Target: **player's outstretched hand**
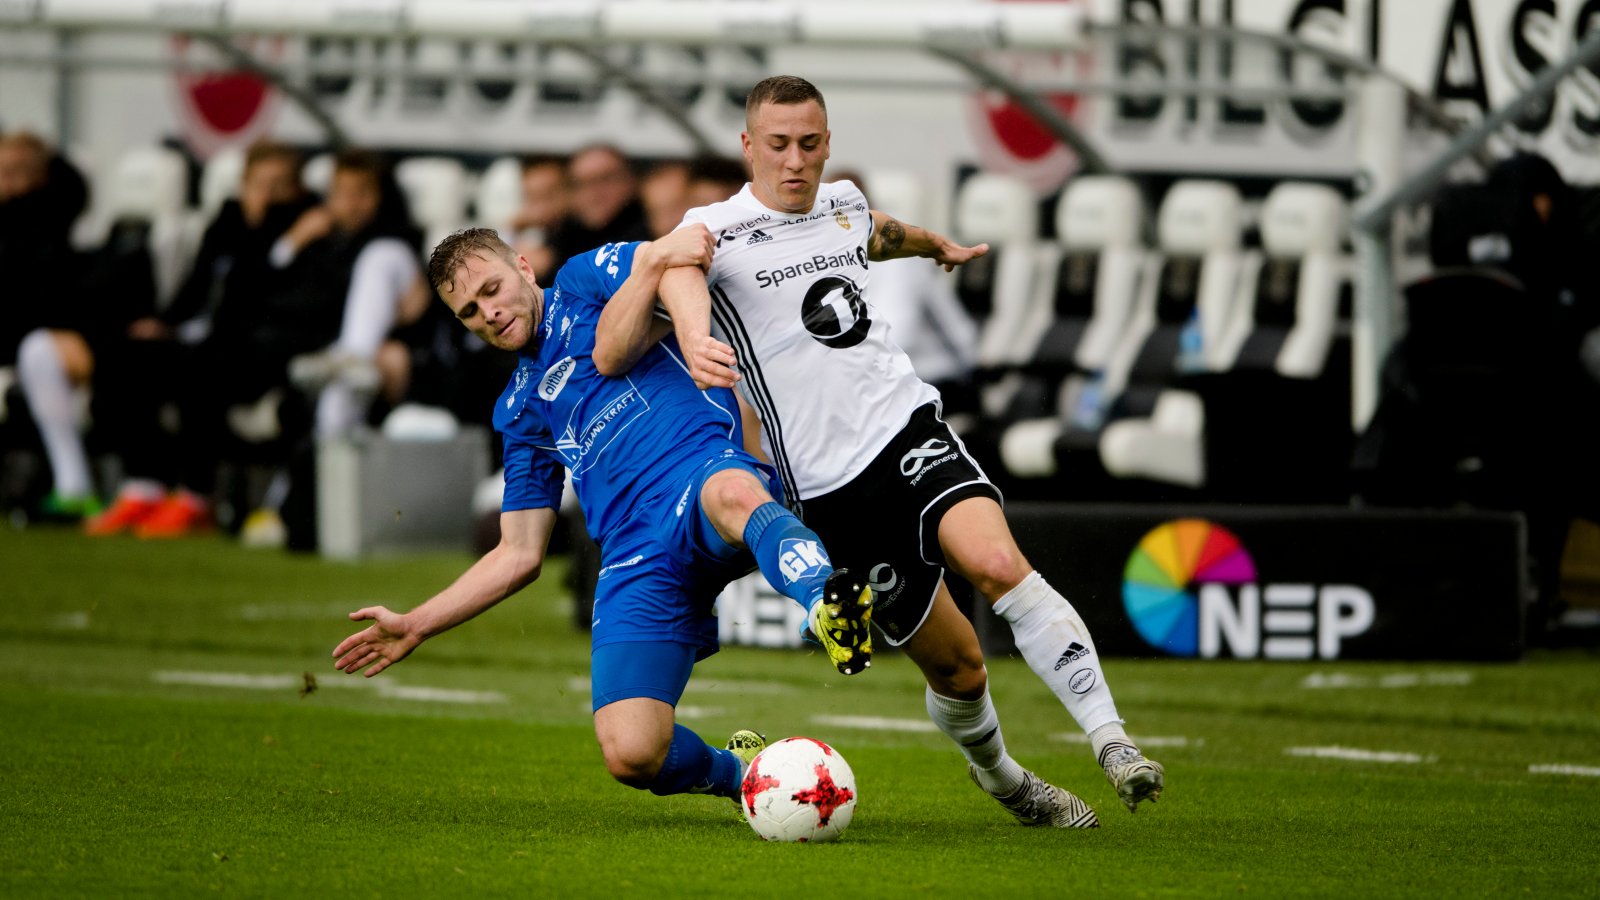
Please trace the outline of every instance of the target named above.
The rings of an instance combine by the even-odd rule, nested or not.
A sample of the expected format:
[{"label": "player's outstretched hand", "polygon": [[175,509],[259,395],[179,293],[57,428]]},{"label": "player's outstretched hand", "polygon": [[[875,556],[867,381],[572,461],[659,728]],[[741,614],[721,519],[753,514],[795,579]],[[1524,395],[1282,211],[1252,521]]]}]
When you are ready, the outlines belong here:
[{"label": "player's outstretched hand", "polygon": [[675,230],[671,233],[652,242],[649,251],[657,255],[665,268],[694,266],[704,271],[709,269],[715,245],[710,231],[704,224],[696,223]]},{"label": "player's outstretched hand", "polygon": [[366,678],[375,675],[404,658],[424,639],[405,615],[395,613],[382,606],[362,608],[348,615],[352,621],[374,620],[374,624],[342,641],[333,651],[335,668],[352,675],[364,668]]},{"label": "player's outstretched hand", "polygon": [[962,246],[943,236],[939,236],[936,243],[936,253],[930,257],[942,266],[946,272],[953,271],[955,267],[987,254],[990,245],[984,243],[971,247]]},{"label": "player's outstretched hand", "polygon": [[703,390],[713,387],[732,387],[742,378],[735,368],[736,358],[732,347],[710,336],[706,335],[690,342],[692,346],[683,347],[691,375],[697,387]]}]

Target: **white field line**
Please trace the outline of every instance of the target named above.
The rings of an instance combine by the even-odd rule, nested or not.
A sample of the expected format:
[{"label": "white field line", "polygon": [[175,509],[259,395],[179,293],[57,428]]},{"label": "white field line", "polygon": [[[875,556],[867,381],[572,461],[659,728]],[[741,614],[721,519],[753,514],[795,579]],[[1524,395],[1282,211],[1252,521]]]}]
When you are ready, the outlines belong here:
[{"label": "white field line", "polygon": [[1290,747],[1284,749],[1285,754],[1298,757],[1327,758],[1364,762],[1415,764],[1437,761],[1437,757],[1399,751],[1384,751],[1336,746]]},{"label": "white field line", "polygon": [[[318,680],[318,688],[373,690],[381,698],[459,704],[494,704],[507,702],[506,696],[500,692],[463,690],[424,686],[399,685],[392,680],[356,678],[340,675]],[[304,676],[251,674],[245,673],[160,670],[152,673],[152,680],[160,684],[270,691],[281,691],[301,688],[304,684]]]},{"label": "white field line", "polygon": [[692,705],[681,705],[676,708],[676,717],[682,719],[706,719],[724,716],[727,714],[727,710],[717,707],[708,707]]},{"label": "white field line", "polygon": [[[1173,735],[1161,736],[1131,736],[1136,744],[1141,748],[1163,747],[1172,748],[1200,747],[1205,745],[1205,738],[1191,738],[1181,735]],[[1049,739],[1062,742],[1084,744],[1090,743],[1088,736],[1080,731],[1069,733],[1054,733],[1047,735]]]},{"label": "white field line", "polygon": [[1305,677],[1301,683],[1301,688],[1317,690],[1369,688],[1402,689],[1419,687],[1464,686],[1472,684],[1474,680],[1473,673],[1465,671],[1444,671],[1420,673],[1394,673],[1377,677],[1354,675],[1342,673],[1313,673]]},{"label": "white field line", "polygon": [[1600,767],[1574,765],[1570,764],[1535,764],[1528,767],[1529,774],[1543,774],[1564,775],[1584,777],[1600,778]]},{"label": "white field line", "polygon": [[91,621],[90,613],[86,611],[76,611],[56,615],[50,621],[52,627],[67,630],[86,630],[90,627]]},{"label": "white field line", "polygon": [[862,716],[817,715],[811,718],[812,723],[822,725],[841,728],[918,733],[930,733],[939,731],[937,726],[929,720],[888,718],[884,717]]},{"label": "white field line", "polygon": [[285,601],[281,602],[243,604],[237,608],[236,615],[245,621],[262,622],[346,621],[347,613],[358,607],[358,603],[302,602]]}]

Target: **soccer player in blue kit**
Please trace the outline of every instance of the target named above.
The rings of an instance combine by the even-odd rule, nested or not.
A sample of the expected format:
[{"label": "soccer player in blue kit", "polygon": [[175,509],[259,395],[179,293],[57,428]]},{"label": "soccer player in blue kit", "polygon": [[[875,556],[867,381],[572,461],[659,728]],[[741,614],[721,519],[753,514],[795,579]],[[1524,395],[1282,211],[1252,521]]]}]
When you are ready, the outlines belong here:
[{"label": "soccer player in blue kit", "polygon": [[[610,303],[626,310],[653,303],[661,273],[673,266],[708,266],[714,245],[707,229],[683,229],[657,242],[610,244],[568,260],[547,292],[537,285],[530,265],[489,229],[473,228],[450,235],[433,250],[429,279],[462,324],[493,347],[517,352],[519,365],[496,406],[493,422],[505,441],[505,482],[500,543],[445,589],[404,615],[377,605],[352,612],[350,619],[375,623],[342,641],[333,652],[337,669],[374,675],[404,658],[422,641],[479,614],[538,578],[560,501],[565,467],[602,556],[593,609],[591,676],[595,729],[608,771],[621,783],[663,795],[689,793],[737,797],[744,767],[764,742],[755,732],[739,731],[726,749],[710,746],[673,715],[694,664],[718,649],[713,600],[727,583],[757,565],[775,588],[810,609],[809,629],[841,672],[850,675],[870,665],[871,588],[844,570],[835,571],[815,534],[772,498],[773,471],[742,448],[739,408],[731,391],[696,389],[672,336],[629,358],[626,376],[605,378],[596,368],[595,332]],[[665,335],[670,324],[639,325]]]}]

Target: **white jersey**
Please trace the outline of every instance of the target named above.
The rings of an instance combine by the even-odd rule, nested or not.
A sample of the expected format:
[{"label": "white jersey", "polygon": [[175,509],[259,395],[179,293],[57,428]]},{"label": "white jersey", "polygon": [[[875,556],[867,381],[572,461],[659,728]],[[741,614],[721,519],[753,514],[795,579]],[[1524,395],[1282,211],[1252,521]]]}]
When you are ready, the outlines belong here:
[{"label": "white jersey", "polygon": [[734,348],[742,378],[739,388],[763,422],[762,445],[778,470],[791,503],[824,494],[849,482],[905,427],[914,409],[938,399],[937,391],[917,377],[908,356],[890,339],[888,326],[868,302],[868,244],[873,227],[866,198],[853,183],[843,181],[821,185],[811,213],[793,214],[770,210],[755,198],[749,185],[731,199],[689,211],[684,224],[704,223],[718,242],[707,279],[712,298],[712,334]]}]

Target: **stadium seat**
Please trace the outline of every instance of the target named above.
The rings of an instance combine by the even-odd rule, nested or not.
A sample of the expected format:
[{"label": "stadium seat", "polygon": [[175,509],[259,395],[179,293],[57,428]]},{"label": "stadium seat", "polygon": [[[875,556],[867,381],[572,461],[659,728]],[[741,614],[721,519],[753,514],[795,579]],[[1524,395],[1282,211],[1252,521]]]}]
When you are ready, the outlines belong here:
[{"label": "stadium seat", "polygon": [[1077,395],[1087,381],[1099,376],[1126,327],[1150,257],[1142,242],[1144,220],[1142,195],[1132,182],[1117,176],[1084,176],[1074,180],[1065,191],[1056,211],[1057,241],[1041,247],[1039,279],[1032,307],[1049,311],[1049,316],[1034,333],[1022,337],[1034,343],[1024,364],[1025,375],[1000,418],[1008,422],[1051,414],[1060,407],[1062,394]]},{"label": "stadium seat", "polygon": [[462,227],[467,219],[468,188],[466,170],[460,161],[446,157],[411,157],[400,162],[395,169],[396,179],[407,198],[413,221],[423,230],[425,247],[429,250],[445,237]]},{"label": "stadium seat", "polygon": [[883,212],[905,223],[929,227],[930,217],[933,211],[928,189],[923,179],[911,171],[900,169],[875,169],[864,173],[863,177],[871,191],[868,201],[872,208]]},{"label": "stadium seat", "polygon": [[1057,210],[1056,223],[1059,251],[1050,261],[1055,277],[1047,281],[1054,317],[1033,350],[1033,361],[1040,366],[1090,372],[1104,368],[1127,324],[1148,255],[1143,243],[1144,214],[1142,196],[1133,182],[1119,176],[1079,176],[1068,185]]},{"label": "stadium seat", "polygon": [[132,149],[119,159],[103,183],[104,197],[101,210],[109,229],[100,242],[111,239],[114,233],[133,224],[145,232],[141,237],[150,255],[151,270],[154,277],[157,303],[162,304],[171,299],[184,275],[192,250],[186,212],[188,187],[188,163],[179,151],[164,147],[151,146]]},{"label": "stadium seat", "polygon": [[1040,250],[1038,200],[1025,182],[1010,176],[982,172],[969,178],[958,194],[954,224],[956,239],[966,245],[989,243],[989,253],[958,268],[958,297],[980,327],[977,362],[981,375],[998,382],[984,388],[983,411],[989,417],[1001,416],[1021,382],[1017,370],[1025,363],[1033,342],[1026,336],[1038,334],[1050,316],[1050,309],[1035,302],[1039,276]]},{"label": "stadium seat", "polygon": [[[1210,369],[1216,356],[1217,337],[1236,303],[1243,260],[1241,245],[1242,199],[1231,183],[1197,180],[1174,183],[1163,200],[1158,220],[1159,254],[1146,261],[1140,291],[1098,378],[1064,382],[1052,418],[1018,422],[1001,440],[1002,459],[1008,471],[1024,478],[1056,475],[1073,457],[1100,456],[1107,422],[1132,417],[1150,417],[1163,391],[1172,389],[1180,378]],[[1172,399],[1163,405],[1163,421],[1176,425],[1193,423],[1197,402]],[[1123,459],[1100,459],[1093,465],[1073,465],[1084,473],[1101,468],[1116,476]],[[1110,445],[1115,453],[1121,440],[1115,437]],[[1174,470],[1188,480],[1194,479],[1184,471]]]},{"label": "stadium seat", "polygon": [[228,199],[237,198],[245,166],[245,150],[239,146],[221,150],[203,165],[200,182],[198,211],[203,221],[209,222]]},{"label": "stadium seat", "polygon": [[303,166],[301,173],[301,180],[306,190],[319,196],[326,196],[331,184],[335,161],[334,154],[325,152],[310,157]]},{"label": "stadium seat", "polygon": [[516,157],[506,156],[493,160],[479,176],[473,194],[473,208],[472,219],[474,224],[496,229],[505,240],[511,241],[510,224],[522,203],[522,164]]},{"label": "stadium seat", "polygon": [[[1168,390],[1159,393],[1149,416],[1124,418],[1108,425],[1101,441],[1101,457],[1108,471],[1120,477],[1139,477],[1199,488],[1206,480],[1206,459],[1254,453],[1250,446],[1268,430],[1285,427],[1286,419],[1269,420],[1260,401],[1286,395],[1269,382],[1284,378],[1309,379],[1321,375],[1334,339],[1340,294],[1347,268],[1341,249],[1346,213],[1344,200],[1331,187],[1291,182],[1274,187],[1261,208],[1260,227],[1263,251],[1249,251],[1242,257],[1238,294],[1226,319],[1212,333],[1216,334],[1204,371],[1222,374],[1208,382],[1205,400],[1192,391]],[[1206,435],[1206,413],[1221,405],[1250,405],[1251,409],[1224,411],[1228,434]],[[1338,410],[1302,406],[1277,410],[1273,416],[1338,415]]]},{"label": "stadium seat", "polygon": [[1217,358],[1220,368],[1270,370],[1286,377],[1311,378],[1322,372],[1336,329],[1341,289],[1346,281],[1348,262],[1341,249],[1347,216],[1345,200],[1330,186],[1287,181],[1274,188],[1262,206],[1260,228],[1263,251],[1249,254],[1243,279],[1246,290],[1245,302],[1239,303],[1218,338]]}]

